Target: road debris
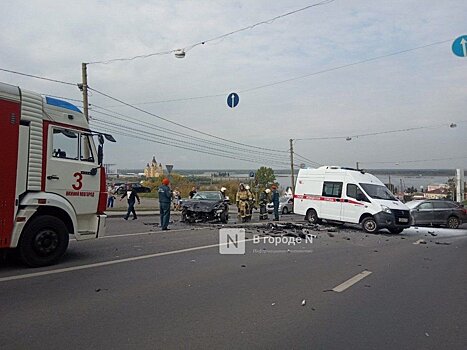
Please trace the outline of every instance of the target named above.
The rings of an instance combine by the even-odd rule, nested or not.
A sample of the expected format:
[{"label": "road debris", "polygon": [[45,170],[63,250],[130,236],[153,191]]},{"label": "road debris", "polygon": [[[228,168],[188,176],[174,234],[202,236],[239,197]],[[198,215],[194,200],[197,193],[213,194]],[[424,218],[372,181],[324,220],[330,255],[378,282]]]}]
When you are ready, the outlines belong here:
[{"label": "road debris", "polygon": [[448,242],[442,242],[436,241],[435,244],[440,245],[449,245],[452,243]]},{"label": "road debris", "polygon": [[418,240],[413,243],[414,245],[423,244],[427,244],[427,242],[425,240],[421,239]]},{"label": "road debris", "polygon": [[306,301],[307,300],[303,299],[301,305],[304,306],[306,305]]}]

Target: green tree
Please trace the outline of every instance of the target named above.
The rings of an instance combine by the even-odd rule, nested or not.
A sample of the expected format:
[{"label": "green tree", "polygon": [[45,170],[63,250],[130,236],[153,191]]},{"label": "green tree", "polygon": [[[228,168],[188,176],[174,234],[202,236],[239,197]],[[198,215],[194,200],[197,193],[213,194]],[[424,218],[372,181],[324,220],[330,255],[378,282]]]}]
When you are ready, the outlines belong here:
[{"label": "green tree", "polygon": [[256,184],[258,184],[261,188],[265,188],[275,183],[276,178],[274,172],[272,168],[268,168],[263,166],[258,169],[256,173],[255,180]]}]

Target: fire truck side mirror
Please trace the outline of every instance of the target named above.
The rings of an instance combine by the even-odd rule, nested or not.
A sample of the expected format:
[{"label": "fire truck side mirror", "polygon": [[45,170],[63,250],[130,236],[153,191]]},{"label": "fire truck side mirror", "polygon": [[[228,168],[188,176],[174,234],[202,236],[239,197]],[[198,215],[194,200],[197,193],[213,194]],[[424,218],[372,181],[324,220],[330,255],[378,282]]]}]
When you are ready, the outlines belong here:
[{"label": "fire truck side mirror", "polygon": [[103,147],[101,143],[98,147],[98,164],[101,165],[102,165],[103,161]]},{"label": "fire truck side mirror", "polygon": [[111,135],[109,134],[104,134],[105,139],[111,142],[116,142],[115,138]]}]

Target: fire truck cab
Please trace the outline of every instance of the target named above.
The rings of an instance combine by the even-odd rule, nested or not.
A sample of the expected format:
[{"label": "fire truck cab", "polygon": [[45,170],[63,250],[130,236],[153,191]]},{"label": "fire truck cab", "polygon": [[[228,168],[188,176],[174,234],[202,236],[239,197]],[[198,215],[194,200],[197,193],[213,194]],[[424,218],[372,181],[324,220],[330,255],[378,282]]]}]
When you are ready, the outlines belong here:
[{"label": "fire truck cab", "polygon": [[[0,192],[0,248],[15,248],[22,261],[27,265],[34,267],[54,264],[62,257],[68,246],[69,234],[73,234],[77,241],[96,238],[105,234],[105,212],[107,199],[105,170],[102,166],[104,137],[113,142],[111,135],[98,134],[90,130],[88,122],[79,109],[68,102],[21,89],[15,86],[0,83]],[[100,141],[97,149],[94,143],[94,135]]]}]

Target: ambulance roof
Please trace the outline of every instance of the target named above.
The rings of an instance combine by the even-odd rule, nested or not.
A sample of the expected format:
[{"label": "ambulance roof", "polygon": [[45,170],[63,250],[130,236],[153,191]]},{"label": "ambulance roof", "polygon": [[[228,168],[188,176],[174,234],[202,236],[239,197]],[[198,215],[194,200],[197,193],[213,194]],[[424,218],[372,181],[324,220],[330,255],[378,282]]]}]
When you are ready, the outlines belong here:
[{"label": "ambulance roof", "polygon": [[344,180],[345,177],[350,178],[357,183],[371,183],[380,185],[384,185],[377,177],[362,170],[345,167],[335,166],[324,166],[314,169],[300,169],[299,172],[298,177],[306,176],[319,175],[325,176],[326,175],[332,175],[333,180],[337,178]]}]

